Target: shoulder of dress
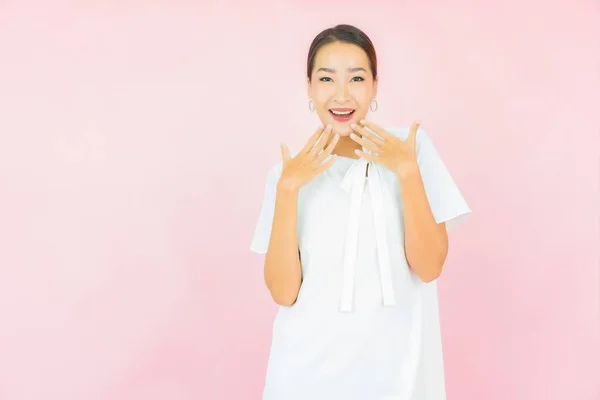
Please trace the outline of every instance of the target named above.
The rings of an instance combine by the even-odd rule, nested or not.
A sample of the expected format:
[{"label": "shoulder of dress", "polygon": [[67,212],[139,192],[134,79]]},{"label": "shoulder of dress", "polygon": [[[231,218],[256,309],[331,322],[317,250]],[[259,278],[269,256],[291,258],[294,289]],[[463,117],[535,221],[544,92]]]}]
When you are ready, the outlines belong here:
[{"label": "shoulder of dress", "polygon": [[408,136],[409,128],[408,126],[398,126],[394,125],[396,126],[383,126],[384,130],[389,133],[404,140]]},{"label": "shoulder of dress", "polygon": [[[384,128],[387,132],[403,139],[404,140],[407,138],[410,130],[410,126],[402,126],[398,125],[400,126],[392,126],[384,127]],[[418,134],[426,134],[425,130],[424,129],[420,127],[418,130]]]},{"label": "shoulder of dress", "polygon": [[283,168],[283,161],[279,160],[281,161],[275,162],[277,163],[272,164],[268,171],[268,176],[274,179],[278,179],[281,175]]},{"label": "shoulder of dress", "polygon": [[[399,138],[403,141],[407,139],[410,131],[410,126],[389,126],[384,128],[387,132]],[[428,133],[424,129],[420,127],[417,132],[417,138],[416,143],[417,147],[417,151],[419,151],[423,143],[432,141],[431,140]]]}]

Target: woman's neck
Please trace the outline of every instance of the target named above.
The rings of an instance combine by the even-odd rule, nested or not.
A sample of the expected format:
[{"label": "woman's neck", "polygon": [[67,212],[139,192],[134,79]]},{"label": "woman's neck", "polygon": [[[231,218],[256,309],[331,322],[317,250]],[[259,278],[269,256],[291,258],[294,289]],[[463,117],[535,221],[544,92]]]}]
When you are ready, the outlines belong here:
[{"label": "woman's neck", "polygon": [[344,136],[339,138],[339,140],[332,153],[338,156],[343,157],[354,159],[358,159],[359,157],[354,151],[357,149],[362,150],[362,146],[361,146],[349,137]]}]

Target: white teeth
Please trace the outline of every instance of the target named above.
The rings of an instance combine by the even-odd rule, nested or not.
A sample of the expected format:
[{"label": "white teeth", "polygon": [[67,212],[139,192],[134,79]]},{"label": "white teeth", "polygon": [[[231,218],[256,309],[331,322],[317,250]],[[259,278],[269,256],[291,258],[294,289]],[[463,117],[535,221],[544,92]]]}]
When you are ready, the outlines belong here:
[{"label": "white teeth", "polygon": [[353,110],[346,112],[341,112],[333,110],[330,110],[333,114],[342,116],[344,115],[348,115],[352,113],[353,111]]}]

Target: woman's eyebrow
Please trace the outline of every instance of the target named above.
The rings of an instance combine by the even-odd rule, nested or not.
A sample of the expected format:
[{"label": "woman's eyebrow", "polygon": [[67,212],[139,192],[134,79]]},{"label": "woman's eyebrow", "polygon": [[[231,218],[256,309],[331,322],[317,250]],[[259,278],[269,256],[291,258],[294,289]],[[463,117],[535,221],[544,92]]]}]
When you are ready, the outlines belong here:
[{"label": "woman's eyebrow", "polygon": [[[347,69],[349,73],[350,72],[352,73],[355,72],[362,71],[366,72],[366,69],[362,67],[352,67]],[[330,73],[335,73],[336,71],[335,69],[324,67],[322,67],[318,69],[317,72],[322,71]]]}]

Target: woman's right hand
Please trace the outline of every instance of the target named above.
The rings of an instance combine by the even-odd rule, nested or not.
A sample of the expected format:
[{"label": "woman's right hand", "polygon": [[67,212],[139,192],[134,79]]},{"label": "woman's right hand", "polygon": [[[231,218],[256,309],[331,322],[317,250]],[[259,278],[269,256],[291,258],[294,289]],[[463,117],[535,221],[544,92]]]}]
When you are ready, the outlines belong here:
[{"label": "woman's right hand", "polygon": [[300,152],[293,158],[290,157],[289,150],[285,144],[281,144],[281,151],[283,162],[283,170],[278,184],[280,188],[291,191],[297,191],[303,186],[331,166],[335,161],[335,154],[331,159],[324,163],[323,162],[332,152],[340,137],[336,134],[326,147],[325,146],[332,132],[332,126],[328,125],[325,129],[319,128],[312,136]]}]

